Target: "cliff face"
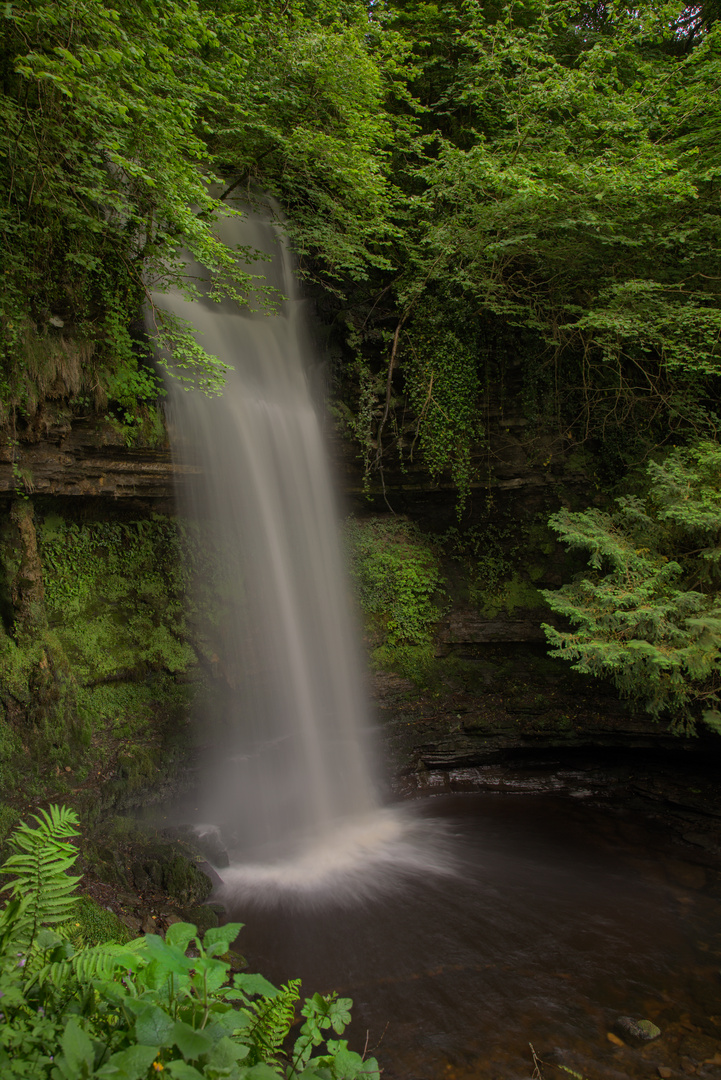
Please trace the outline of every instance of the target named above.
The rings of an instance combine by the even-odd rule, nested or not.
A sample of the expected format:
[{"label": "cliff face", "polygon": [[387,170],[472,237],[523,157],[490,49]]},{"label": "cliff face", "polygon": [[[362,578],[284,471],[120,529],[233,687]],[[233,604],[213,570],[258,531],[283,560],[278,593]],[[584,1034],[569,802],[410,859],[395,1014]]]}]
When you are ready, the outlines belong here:
[{"label": "cliff face", "polygon": [[[529,431],[526,419],[503,417],[499,411],[490,440],[494,455],[478,447],[477,475],[459,520],[456,491],[447,477],[433,482],[420,459],[402,461],[394,450],[386,453],[383,474],[375,473],[366,482],[356,446],[334,435],[328,441],[343,502],[359,519],[372,515],[409,520],[434,537],[447,554],[440,555],[451,601],[437,627],[436,639],[440,647],[499,642],[542,642],[540,587],[555,587],[567,576],[566,557],[545,528],[546,517],[560,505],[587,499],[589,480],[579,468],[569,468],[559,441]],[[0,497],[57,500],[58,512],[88,518],[174,513],[175,497],[185,478],[198,473],[196,465],[174,463],[167,440],[155,445],[129,442],[121,427],[104,418],[38,423],[15,439],[0,440]],[[461,534],[471,538],[463,548]]]},{"label": "cliff face", "polygon": [[[191,465],[174,464],[166,438],[154,443],[130,440],[122,427],[106,419],[89,417],[85,419],[39,420],[15,437],[0,438],[0,491],[69,497],[148,498],[173,499],[177,483],[196,469]],[[524,505],[526,512],[542,505],[562,488],[587,494],[589,482],[581,455],[570,453],[563,439],[532,430],[526,418],[507,416],[497,409],[488,414],[492,423],[487,446],[479,446],[474,456],[476,479],[472,482],[463,524],[492,515],[494,501],[510,501]],[[421,518],[447,520],[456,524],[457,493],[449,477],[432,480],[420,456],[400,458],[394,447],[385,451],[383,472],[374,471],[364,482],[363,464],[355,444],[330,432],[329,450],[335,466],[339,487],[353,507],[363,511],[390,509]]]},{"label": "cliff face", "polygon": [[[146,798],[146,785],[178,757],[178,732],[187,731],[194,686],[201,682],[212,695],[226,692],[221,643],[208,628],[222,623],[223,596],[209,593],[196,602],[192,624],[184,614],[185,566],[207,562],[209,548],[174,522],[175,490],[194,467],[174,465],[168,446],[130,445],[109,421],[55,422],[0,449],[0,495],[7,505],[0,532],[0,677],[0,768],[16,773],[19,756],[31,770],[99,767],[110,782],[105,789]],[[341,488],[355,512],[356,545],[353,564],[361,608],[366,601],[365,643],[373,665],[379,713],[389,734],[396,771],[421,775],[427,769],[459,769],[515,752],[544,747],[660,745],[668,735],[644,716],[632,717],[611,691],[568,671],[567,665],[547,658],[540,623],[550,618],[538,589],[560,584],[575,569],[547,531],[546,518],[561,503],[589,497],[586,477],[556,463],[552,446],[535,444],[523,424],[505,421],[484,480],[472,488],[460,524],[452,485],[432,482],[419,462],[387,461],[384,494],[378,477],[363,491],[362,470],[354,449],[339,439],[330,444]],[[382,596],[368,595],[368,582],[379,584]],[[409,609],[399,614],[399,596]]]},{"label": "cliff face", "polygon": [[108,421],[81,421],[52,423],[30,439],[6,440],[0,446],[0,492],[58,496],[63,498],[80,497],[172,499],[173,495],[174,476],[184,472],[173,465],[167,444],[158,448],[127,445],[124,437]]}]

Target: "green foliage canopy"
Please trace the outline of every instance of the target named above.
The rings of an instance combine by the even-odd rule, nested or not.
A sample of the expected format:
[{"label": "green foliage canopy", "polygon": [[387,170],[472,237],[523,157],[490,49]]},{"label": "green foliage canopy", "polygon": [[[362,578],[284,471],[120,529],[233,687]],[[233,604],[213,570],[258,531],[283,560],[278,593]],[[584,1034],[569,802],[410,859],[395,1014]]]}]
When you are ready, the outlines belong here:
[{"label": "green foliage canopy", "polygon": [[593,28],[575,2],[452,6],[454,62],[444,66],[426,56],[425,71],[445,71],[446,84],[436,88],[436,126],[418,143],[412,241],[398,295],[401,304],[414,309],[406,328],[409,356],[431,308],[452,327],[475,319],[476,362],[482,358],[484,340],[522,330],[525,370],[541,369],[552,386],[559,423],[579,440],[630,420],[647,425],[660,415],[675,424],[688,423],[694,405],[718,375],[721,324],[718,141],[721,70],[718,62],[721,24],[712,25],[693,49],[678,51],[678,9],[654,2],[632,10],[609,7],[602,29]]},{"label": "green foliage canopy", "polygon": [[363,273],[367,262],[383,262],[382,241],[388,231],[383,160],[394,129],[380,104],[396,65],[388,40],[380,48],[364,21],[362,5],[295,2],[259,7],[245,0],[164,4],[62,0],[6,4],[0,60],[4,83],[0,117],[0,182],[3,192],[0,222],[6,252],[2,298],[5,401],[30,413],[40,392],[113,399],[123,405],[158,394],[153,376],[140,362],[129,327],[146,301],[153,311],[156,344],[167,350],[174,373],[211,394],[222,387],[223,365],[197,347],[188,328],[153,307],[149,292],[180,286],[192,297],[194,284],[185,277],[184,250],[214,272],[215,296],[230,295],[243,302],[251,283],[241,253],[230,251],[213,232],[216,215],[231,212],[222,197],[251,180],[281,194],[293,210],[300,253],[322,251],[329,274]]},{"label": "green foliage canopy", "polygon": [[[713,5],[698,9],[653,1],[631,9],[558,0],[554,3],[433,4],[411,0],[386,0],[383,25],[406,41],[409,95],[388,104],[411,122],[416,136],[394,155],[392,178],[404,197],[395,214],[401,230],[396,246],[394,279],[381,281],[371,303],[359,298],[352,342],[366,338],[365,357],[356,377],[364,420],[353,429],[365,442],[366,469],[383,471],[386,445],[393,441],[402,459],[421,450],[432,475],[450,474],[464,496],[476,476],[472,450],[489,425],[483,420],[515,367],[520,367],[522,410],[544,431],[576,445],[592,439],[621,445],[626,464],[669,435],[708,431],[718,390],[721,268],[718,143],[721,72],[718,61],[720,28]],[[379,336],[384,346],[387,379],[375,376]],[[634,426],[636,447],[626,433]]]},{"label": "green foliage canopy", "polygon": [[[706,431],[718,387],[721,80],[719,24],[713,3],[696,8],[653,0],[631,9],[563,0],[479,5],[461,0],[442,6],[413,0],[300,0],[256,5],[247,0],[203,0],[167,4],[60,0],[6,5],[0,48],[3,84],[0,132],[1,227],[6,248],[2,296],[3,397],[7,414],[32,415],[40,400],[55,396],[103,409],[107,398],[129,416],[159,391],[130,328],[151,290],[194,286],[185,276],[185,250],[214,272],[215,294],[245,299],[251,285],[243,254],[224,247],[213,228],[219,214],[234,212],[227,199],[263,188],[281,199],[302,273],[323,287],[332,314],[340,315],[354,359],[342,376],[358,391],[349,428],[364,445],[367,469],[384,470],[384,442],[394,441],[404,460],[420,451],[433,476],[449,473],[463,494],[475,479],[472,448],[484,434],[489,382],[503,381],[505,362],[521,360],[527,410],[569,440],[614,439],[630,422],[658,445],[669,432]],[[222,387],[224,365],[201,350],[185,325],[156,310],[154,335],[178,377],[212,394]]]}]

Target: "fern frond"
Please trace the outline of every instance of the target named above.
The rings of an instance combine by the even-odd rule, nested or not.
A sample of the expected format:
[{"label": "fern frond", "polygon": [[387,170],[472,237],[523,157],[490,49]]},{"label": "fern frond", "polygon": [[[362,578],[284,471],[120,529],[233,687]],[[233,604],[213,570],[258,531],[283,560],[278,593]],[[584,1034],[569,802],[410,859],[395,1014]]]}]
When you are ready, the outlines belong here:
[{"label": "fern frond", "polygon": [[277,1064],[277,1054],[295,1019],[295,1004],[299,1000],[301,980],[296,979],[281,987],[281,991],[274,998],[264,997],[252,1003],[249,1008],[255,1015],[255,1020],[249,1032],[250,1037],[258,1052],[261,1060],[267,1063]]},{"label": "fern frond", "polygon": [[127,944],[122,944],[111,942],[81,949],[66,959],[55,960],[48,963],[39,971],[37,978],[42,984],[49,983],[57,989],[66,988],[71,982],[75,985],[87,987],[93,984],[98,990],[98,984],[112,983],[119,972],[125,973],[129,970],[135,970],[146,963],[138,958],[145,946],[145,939],[142,938]]},{"label": "fern frond", "polygon": [[108,943],[84,949],[73,956],[70,962],[78,982],[87,984],[94,980],[105,980],[110,981],[118,970],[127,971],[137,969],[145,944],[145,938],[124,945]]},{"label": "fern frond", "polygon": [[78,817],[74,811],[66,807],[50,806],[48,811],[42,810],[32,818],[38,825],[34,828],[24,821],[15,829],[8,841],[13,852],[1,869],[14,875],[14,880],[3,886],[3,890],[9,890],[13,898],[23,900],[22,909],[17,918],[14,930],[14,943],[22,952],[29,949],[41,926],[62,922],[70,916],[75,903],[73,892],[80,878],[68,874],[76,859],[77,852],[69,840],[78,834]]}]

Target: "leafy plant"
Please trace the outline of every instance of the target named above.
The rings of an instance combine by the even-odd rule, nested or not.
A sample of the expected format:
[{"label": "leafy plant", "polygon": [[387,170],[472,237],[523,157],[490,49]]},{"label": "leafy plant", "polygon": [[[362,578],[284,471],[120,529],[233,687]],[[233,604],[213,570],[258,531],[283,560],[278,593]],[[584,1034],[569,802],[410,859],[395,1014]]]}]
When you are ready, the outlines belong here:
[{"label": "leafy plant", "polygon": [[48,811],[40,810],[38,815],[32,815],[38,826],[33,828],[23,821],[13,832],[7,844],[15,853],[6,860],[2,870],[13,873],[14,881],[2,890],[12,889],[13,901],[17,906],[14,922],[14,940],[25,952],[31,952],[40,927],[65,922],[75,903],[74,889],[80,879],[68,876],[67,872],[74,864],[77,854],[70,840],[77,835],[78,816],[72,810],[51,806]]},{"label": "leafy plant", "polygon": [[543,626],[553,654],[571,662],[576,670],[612,679],[623,695],[644,706],[654,717],[666,712],[680,725],[691,726],[699,716],[717,730],[721,729],[721,599],[719,595],[721,568],[721,448],[717,442],[705,441],[671,451],[664,461],[649,464],[646,495],[621,497],[613,514],[592,508],[581,512],[559,511],[549,521],[568,548],[585,552],[590,570],[562,589],[542,593],[553,610],[569,619],[574,630],[565,631]]},{"label": "leafy plant", "polygon": [[374,518],[365,520],[349,520],[345,526],[351,561],[351,572],[361,609],[366,615],[374,643],[373,660],[380,666],[398,670],[422,682],[433,659],[432,641],[435,628],[443,613],[444,581],[435,552],[427,538],[412,524],[401,519]]},{"label": "leafy plant", "polygon": [[0,916],[0,1065],[3,1077],[56,1080],[148,1080],[163,1072],[175,1080],[352,1080],[379,1076],[377,1063],[348,1050],[346,1041],[327,1037],[342,1034],[350,1018],[350,1000],[316,995],[303,1004],[304,1022],[291,1050],[284,1045],[294,1022],[299,982],[278,989],[260,975],[241,973],[230,978],[230,963],[224,958],[242,926],[235,923],[207,930],[201,941],[194,924],[175,923],[164,938],[152,934],[128,943],[109,942],[76,948],[58,933],[74,901],[71,893],[77,881],[66,874],[75,859],[67,839],[77,834],[75,812],[55,806],[35,817],[37,828],[22,824],[11,838],[18,851],[2,868],[19,875],[8,887],[13,895]]}]

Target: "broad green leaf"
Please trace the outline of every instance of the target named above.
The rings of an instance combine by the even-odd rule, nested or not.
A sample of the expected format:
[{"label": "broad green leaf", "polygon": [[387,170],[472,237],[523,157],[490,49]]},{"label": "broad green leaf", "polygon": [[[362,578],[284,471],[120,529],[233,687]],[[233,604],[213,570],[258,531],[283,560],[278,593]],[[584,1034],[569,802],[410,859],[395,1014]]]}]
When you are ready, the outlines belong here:
[{"label": "broad green leaf", "polygon": [[74,1017],[70,1018],[61,1039],[61,1046],[67,1063],[71,1069],[77,1072],[78,1077],[89,1076],[93,1066],[94,1052],[92,1043],[88,1035],[81,1027],[79,1021]]},{"label": "broad green leaf", "polygon": [[203,1080],[203,1074],[185,1061],[181,1059],[176,1059],[166,1064],[165,1070],[173,1080]]},{"label": "broad green leaf", "polygon": [[276,1080],[283,1074],[265,1063],[259,1063],[242,1072],[243,1080]]},{"label": "broad green leaf", "polygon": [[250,1051],[249,1046],[238,1042],[224,1035],[214,1046],[209,1059],[209,1064],[221,1068],[231,1067],[235,1062],[243,1060],[247,1057]]},{"label": "broad green leaf", "polygon": [[163,1046],[172,1045],[172,1038],[175,1021],[160,1007],[150,1002],[140,1002],[142,1009],[135,1010],[135,1030],[138,1043],[145,1046]]},{"label": "broad green leaf", "polygon": [[48,950],[62,943],[63,939],[60,938],[58,934],[48,928],[44,928],[39,931],[35,940],[37,947],[42,950]]},{"label": "broad green leaf", "polygon": [[197,929],[193,924],[181,922],[170,925],[166,933],[165,940],[168,945],[174,946],[180,949],[184,952],[197,935]]},{"label": "broad green leaf", "polygon": [[180,975],[185,975],[194,967],[193,962],[185,956],[185,951],[176,946],[168,944],[158,935],[147,934],[145,939],[148,952],[152,958],[164,971]]},{"label": "broad green leaf", "polygon": [[234,976],[233,981],[234,986],[241,990],[249,996],[260,995],[269,998],[276,997],[283,992],[277,988],[260,974],[239,973]]},{"label": "broad green leaf", "polygon": [[181,1052],[186,1060],[194,1060],[206,1053],[212,1048],[213,1043],[211,1037],[203,1031],[198,1031],[183,1021],[176,1021],[172,1031],[172,1040]]},{"label": "broad green leaf", "polygon": [[158,1057],[160,1047],[141,1046],[135,1045],[113,1054],[107,1063],[98,1070],[97,1075],[102,1080],[144,1080],[153,1061]]},{"label": "broad green leaf", "polygon": [[203,940],[204,949],[211,955],[218,955],[228,952],[231,946],[238,936],[243,927],[242,923],[229,923],[222,926],[209,928],[205,933]]}]

